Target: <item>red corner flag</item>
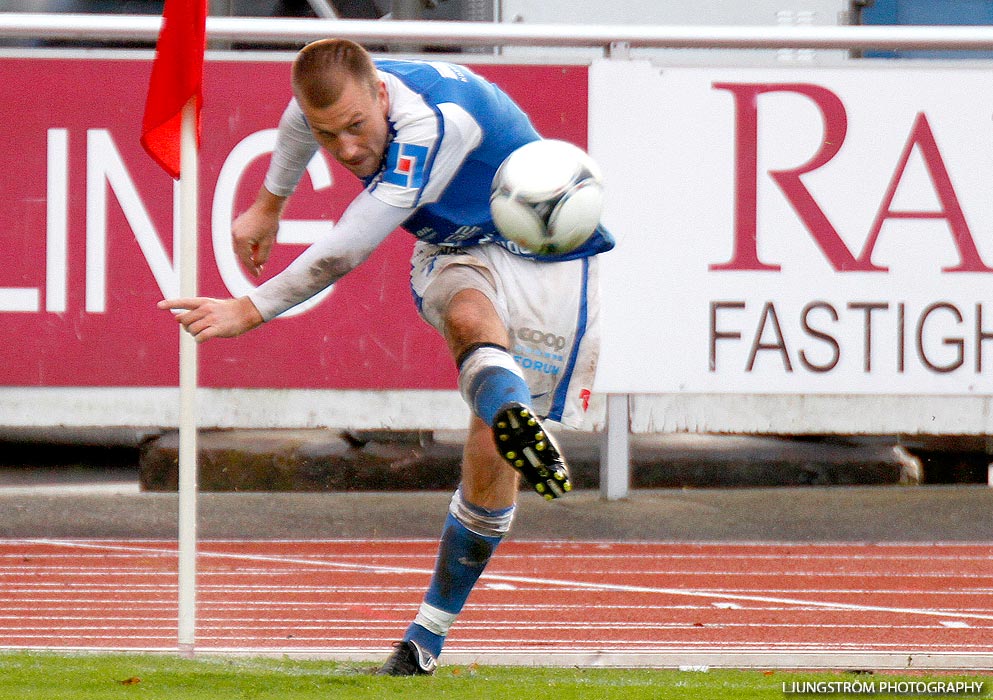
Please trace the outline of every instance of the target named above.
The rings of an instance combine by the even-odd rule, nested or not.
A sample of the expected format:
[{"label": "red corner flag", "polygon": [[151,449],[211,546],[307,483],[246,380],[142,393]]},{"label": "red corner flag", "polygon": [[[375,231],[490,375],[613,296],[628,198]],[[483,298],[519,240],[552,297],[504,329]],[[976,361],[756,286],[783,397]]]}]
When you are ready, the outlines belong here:
[{"label": "red corner flag", "polygon": [[153,159],[176,180],[180,174],[180,138],[183,107],[191,98],[195,100],[197,144],[200,140],[200,111],[202,99],[202,79],[205,43],[206,0],[165,0],[162,25],[152,70],[142,127],[141,144]]}]

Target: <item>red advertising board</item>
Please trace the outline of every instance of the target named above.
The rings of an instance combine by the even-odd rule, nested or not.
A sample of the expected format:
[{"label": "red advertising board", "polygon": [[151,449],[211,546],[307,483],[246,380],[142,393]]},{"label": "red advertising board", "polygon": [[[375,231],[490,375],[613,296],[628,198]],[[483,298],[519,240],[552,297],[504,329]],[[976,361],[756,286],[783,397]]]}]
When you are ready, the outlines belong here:
[{"label": "red advertising board", "polygon": [[[0,386],[96,386],[131,387],[175,385],[178,380],[178,328],[170,314],[155,310],[156,301],[179,290],[174,263],[174,183],[146,155],[137,141],[151,63],[147,60],[0,58],[0,82],[5,88],[0,110],[4,139],[0,155],[4,200],[0,213],[0,310],[4,340],[0,355]],[[398,230],[367,262],[337,284],[319,304],[290,318],[280,318],[241,338],[209,342],[200,351],[200,385],[208,387],[365,389],[452,389],[456,375],[440,337],[416,315],[408,287],[408,261],[413,238]],[[202,295],[227,297],[250,278],[230,263],[229,221],[252,202],[268,163],[272,132],[290,95],[288,62],[213,61],[206,65],[200,179],[199,287]],[[530,114],[540,133],[585,145],[587,132],[587,67],[480,65],[474,69],[502,86]],[[361,185],[329,158],[305,177],[286,211],[288,239],[276,246],[265,275],[273,275],[302,251],[314,229],[329,229]]]}]

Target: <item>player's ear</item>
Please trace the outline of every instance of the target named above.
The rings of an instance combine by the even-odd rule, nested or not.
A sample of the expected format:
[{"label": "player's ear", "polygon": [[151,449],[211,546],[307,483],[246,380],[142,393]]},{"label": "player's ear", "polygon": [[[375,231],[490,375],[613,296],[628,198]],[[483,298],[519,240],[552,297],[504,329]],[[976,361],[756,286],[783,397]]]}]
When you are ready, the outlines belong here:
[{"label": "player's ear", "polygon": [[388,115],[389,107],[389,95],[384,81],[379,81],[377,88],[377,100],[381,107],[384,116]]}]

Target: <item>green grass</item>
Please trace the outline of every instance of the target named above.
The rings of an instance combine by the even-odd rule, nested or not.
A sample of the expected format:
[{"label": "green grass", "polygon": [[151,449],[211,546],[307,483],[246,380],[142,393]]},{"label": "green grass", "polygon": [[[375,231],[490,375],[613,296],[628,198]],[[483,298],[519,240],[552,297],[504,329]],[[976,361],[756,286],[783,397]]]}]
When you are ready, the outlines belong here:
[{"label": "green grass", "polygon": [[[206,657],[190,660],[168,655],[19,653],[0,653],[0,700],[285,700],[383,699],[423,700],[439,698],[485,700],[665,700],[670,699],[711,700],[805,697],[801,695],[784,695],[783,684],[795,681],[892,681],[902,676],[841,673],[801,673],[718,670],[703,672],[604,669],[443,666],[434,677],[404,678],[383,678],[372,675],[372,665],[279,659]],[[902,677],[914,681],[931,679],[983,681],[983,698],[993,690],[993,676],[912,675]],[[835,693],[832,698],[850,697]]]}]

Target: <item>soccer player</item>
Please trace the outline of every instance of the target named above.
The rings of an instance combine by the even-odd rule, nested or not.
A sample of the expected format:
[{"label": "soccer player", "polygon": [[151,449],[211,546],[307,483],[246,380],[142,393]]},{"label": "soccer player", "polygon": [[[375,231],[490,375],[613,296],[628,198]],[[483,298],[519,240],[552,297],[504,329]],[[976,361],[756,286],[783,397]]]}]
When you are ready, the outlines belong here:
[{"label": "soccer player", "polygon": [[293,98],[280,120],[278,142],[263,185],[253,205],[233,222],[233,246],[241,262],[255,275],[260,274],[274,242],[283,206],[319,146],[366,184],[327,236],[314,243],[286,268],[246,296],[235,299],[187,298],[160,301],[198,341],[238,335],[258,326],[331,285],[362,262],[399,225],[418,238],[412,258],[411,287],[420,315],[443,335],[459,370],[459,389],[472,411],[458,488],[451,501],[432,579],[416,617],[379,673],[394,675],[432,674],[446,636],[481,573],[513,521],[520,474],[545,498],[557,498],[572,488],[567,465],[539,418],[580,426],[599,350],[597,255],[614,247],[610,234],[600,227],[582,247],[560,257],[533,256],[501,236],[492,222],[488,204],[492,178],[502,161],[517,147],[540,138],[527,117],[500,89],[459,65],[425,61],[373,60],[361,46],[346,40],[328,39],[307,45],[292,65]]}]

